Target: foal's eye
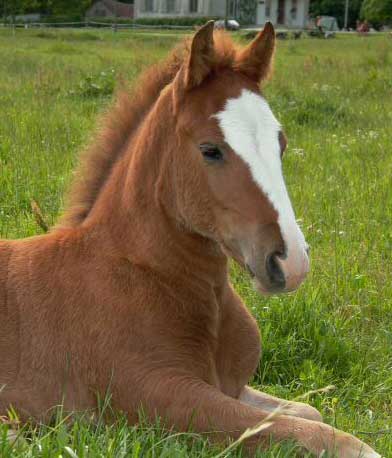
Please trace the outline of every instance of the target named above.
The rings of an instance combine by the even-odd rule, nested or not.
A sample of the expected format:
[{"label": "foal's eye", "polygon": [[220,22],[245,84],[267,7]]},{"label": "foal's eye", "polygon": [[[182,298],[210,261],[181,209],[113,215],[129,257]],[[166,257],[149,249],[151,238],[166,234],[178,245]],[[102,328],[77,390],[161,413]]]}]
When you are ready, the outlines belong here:
[{"label": "foal's eye", "polygon": [[205,160],[209,162],[217,162],[223,160],[223,153],[217,145],[206,143],[204,143],[199,146]]}]

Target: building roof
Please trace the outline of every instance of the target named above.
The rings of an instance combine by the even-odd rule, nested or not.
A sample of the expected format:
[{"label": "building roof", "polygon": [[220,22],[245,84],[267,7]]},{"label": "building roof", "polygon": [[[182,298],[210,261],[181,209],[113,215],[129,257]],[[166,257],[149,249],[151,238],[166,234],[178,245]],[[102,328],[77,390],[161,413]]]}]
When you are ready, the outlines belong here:
[{"label": "building roof", "polygon": [[133,17],[134,4],[128,4],[114,0],[99,0],[99,1],[95,3],[102,3],[112,12],[114,16],[121,17]]}]

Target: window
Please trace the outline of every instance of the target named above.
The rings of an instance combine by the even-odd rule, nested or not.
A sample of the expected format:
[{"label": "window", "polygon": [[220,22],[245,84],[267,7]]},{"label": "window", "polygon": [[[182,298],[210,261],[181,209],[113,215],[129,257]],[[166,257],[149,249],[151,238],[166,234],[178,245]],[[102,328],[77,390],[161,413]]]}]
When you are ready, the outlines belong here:
[{"label": "window", "polygon": [[265,9],[265,15],[268,19],[271,15],[271,0],[266,0]]},{"label": "window", "polygon": [[292,7],[290,11],[291,13],[291,17],[294,21],[297,17],[297,12],[298,8],[297,4],[297,0],[292,0]]},{"label": "window", "polygon": [[154,4],[153,6],[154,1],[152,0],[145,0],[145,11],[148,12],[153,12],[153,8]]},{"label": "window", "polygon": [[198,11],[198,0],[190,0],[189,8],[189,12],[192,13],[197,13]]},{"label": "window", "polygon": [[166,5],[166,9],[167,13],[173,13],[175,10],[175,0],[167,0]]}]

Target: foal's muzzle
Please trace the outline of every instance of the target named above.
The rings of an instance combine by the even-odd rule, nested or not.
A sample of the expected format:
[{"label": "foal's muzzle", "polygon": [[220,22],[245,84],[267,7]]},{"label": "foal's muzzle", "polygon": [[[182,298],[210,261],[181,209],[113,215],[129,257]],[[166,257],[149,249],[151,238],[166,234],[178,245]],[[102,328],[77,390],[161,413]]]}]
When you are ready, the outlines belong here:
[{"label": "foal's muzzle", "polygon": [[248,270],[255,282],[257,289],[266,294],[290,292],[298,288],[304,280],[309,271],[309,248],[298,226],[294,226],[288,237],[283,239],[279,227],[275,222],[267,225],[256,225],[250,226],[237,237],[228,237],[223,244],[224,250]]},{"label": "foal's muzzle", "polygon": [[299,287],[306,277],[309,271],[310,261],[309,263],[308,248],[306,248],[297,253],[290,253],[286,255],[275,253],[267,257],[266,264],[266,269],[273,291],[280,292],[287,292],[295,290]]},{"label": "foal's muzzle", "polygon": [[286,282],[285,276],[283,272],[279,263],[279,253],[273,253],[266,257],[266,271],[269,279],[274,289],[280,290],[285,288]]},{"label": "foal's muzzle", "polygon": [[[309,249],[301,233],[301,237],[297,236],[295,240],[290,240],[291,243],[285,244],[282,239],[276,238],[269,238],[269,251],[267,251],[265,242],[260,244],[254,239],[252,244],[246,244],[242,252],[246,267],[254,279],[259,290],[264,293],[276,293],[293,291],[299,287],[309,272]],[[266,240],[265,231],[263,240]]]},{"label": "foal's muzzle", "polygon": [[309,271],[309,256],[305,250],[294,259],[276,252],[267,255],[262,262],[255,260],[246,262],[246,267],[248,271],[255,280],[256,285],[261,292],[269,294],[289,292],[297,289],[305,279]]}]

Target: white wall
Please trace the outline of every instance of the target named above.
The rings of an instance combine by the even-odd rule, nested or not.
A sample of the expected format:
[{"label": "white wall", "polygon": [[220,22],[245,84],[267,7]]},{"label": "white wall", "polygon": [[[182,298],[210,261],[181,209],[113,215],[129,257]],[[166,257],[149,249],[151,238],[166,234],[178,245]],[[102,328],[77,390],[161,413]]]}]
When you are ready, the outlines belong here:
[{"label": "white wall", "polygon": [[135,0],[134,9],[134,17],[167,17],[179,15],[184,16],[207,16],[212,14],[209,12],[210,8],[214,9],[217,2],[223,2],[226,0],[198,0],[198,11],[195,13],[190,13],[189,9],[190,5],[190,0],[176,0],[175,12],[167,12],[166,4],[166,0],[154,0],[154,11],[150,12],[144,11],[144,0]]},{"label": "white wall", "polygon": [[[226,0],[199,0],[197,13],[189,13],[189,0],[176,0],[175,12],[167,12],[166,3],[167,0],[154,0],[154,12],[148,12],[144,11],[144,0],[135,0],[134,11],[134,17],[167,17],[179,15],[184,16],[223,16],[225,12],[225,6]],[[292,0],[285,0],[285,27],[302,28],[306,26],[308,17],[309,0],[297,0],[297,13],[295,18],[292,18]],[[266,21],[270,21],[274,24],[277,24],[278,0],[264,0],[264,4],[259,5],[260,0],[255,0],[261,14],[257,15],[256,20],[258,25],[263,25]],[[267,1],[271,1],[270,16],[265,16],[265,9]],[[264,16],[262,13],[264,10]]]},{"label": "white wall", "polygon": [[298,5],[298,13],[297,26],[301,28],[305,28],[307,26],[309,17],[309,0],[301,0]]},{"label": "white wall", "polygon": [[292,11],[293,4],[292,0],[286,0],[286,9],[285,13],[286,17],[286,22],[287,26],[291,27],[302,28],[306,26],[308,14],[308,0],[297,0],[297,12],[295,16],[296,17],[292,17]]},{"label": "white wall", "polygon": [[266,16],[266,20],[270,21],[274,24],[278,23],[277,22],[278,1],[279,0],[271,0],[270,12],[270,16]]},{"label": "white wall", "polygon": [[209,8],[207,9],[208,13],[207,15],[212,16],[223,16],[225,15],[226,5],[226,0],[211,0],[209,3]]},{"label": "white wall", "polygon": [[[297,0],[297,13],[295,18],[292,17],[292,12],[291,12],[293,5],[292,0],[285,0],[284,8],[285,8],[284,14],[285,26],[293,28],[302,28],[306,26],[308,17],[309,0]],[[270,12],[270,16],[265,15],[266,9],[266,5],[269,0],[264,0],[264,5],[257,4],[261,14],[258,15],[257,20],[258,25],[263,25],[265,21],[271,21],[275,25],[277,24],[278,14],[278,0],[270,0],[271,4]],[[264,8],[264,22],[262,12]]]}]

